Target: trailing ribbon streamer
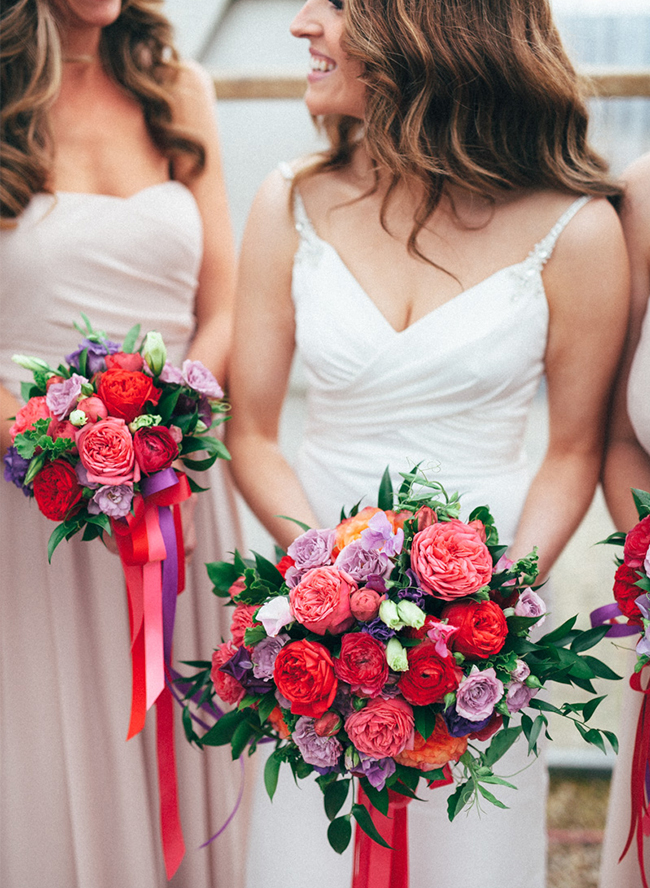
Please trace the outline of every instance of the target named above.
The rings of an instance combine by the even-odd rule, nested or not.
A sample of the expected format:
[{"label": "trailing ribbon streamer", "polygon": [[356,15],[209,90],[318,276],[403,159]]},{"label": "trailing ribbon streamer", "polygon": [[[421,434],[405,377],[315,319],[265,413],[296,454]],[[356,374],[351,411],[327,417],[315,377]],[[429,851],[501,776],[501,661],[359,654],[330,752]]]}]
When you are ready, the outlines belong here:
[{"label": "trailing ribbon streamer", "polygon": [[613,622],[617,617],[624,617],[617,603],[610,603],[593,610],[590,614],[590,619],[592,627],[600,626],[609,623],[610,627],[607,633],[607,637],[621,637],[636,634],[640,631],[639,626]]},{"label": "trailing ribbon streamer", "polygon": [[168,879],[174,875],[184,855],[185,849],[179,815],[173,728],[173,707],[171,694],[165,682],[165,671],[171,667],[172,642],[177,595],[184,589],[184,548],[179,505],[191,495],[186,476],[170,468],[142,480],[142,494],[135,497],[133,514],[121,521],[111,521],[126,580],[131,636],[132,668],[132,706],[127,740],[143,729],[148,709],[155,703],[157,711],[157,747],[161,828],[164,858]]},{"label": "trailing ribbon streamer", "polygon": [[408,870],[408,817],[407,806],[411,799],[407,797],[389,790],[389,803],[387,815],[383,815],[372,806],[362,788],[359,787],[358,800],[369,812],[374,824],[384,839],[391,847],[387,848],[375,842],[356,825],[355,833],[354,863],[352,888],[408,888],[409,881]]}]

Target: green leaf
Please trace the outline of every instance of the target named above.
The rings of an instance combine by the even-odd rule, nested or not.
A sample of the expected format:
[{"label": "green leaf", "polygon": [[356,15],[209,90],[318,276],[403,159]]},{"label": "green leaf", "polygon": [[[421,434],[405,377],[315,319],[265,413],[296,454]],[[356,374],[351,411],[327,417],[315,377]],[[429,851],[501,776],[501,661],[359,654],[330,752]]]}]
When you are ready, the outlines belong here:
[{"label": "green leaf", "polygon": [[[386,786],[380,791],[374,788],[366,778],[362,782],[363,788],[371,804],[382,814],[386,816],[388,812],[389,800],[389,794]],[[430,772],[428,772],[426,776],[430,777]]]},{"label": "green leaf", "polygon": [[327,832],[328,840],[332,849],[341,855],[346,850],[350,842],[352,833],[352,829],[350,821],[350,815],[337,818],[331,822]]},{"label": "green leaf", "polygon": [[414,707],[415,727],[424,740],[428,740],[435,728],[436,720],[436,713],[430,706],[424,707]]},{"label": "green leaf", "polygon": [[373,822],[370,814],[364,805],[354,803],[352,807],[352,815],[361,829],[374,841],[378,844],[391,850],[391,846],[386,842],[378,831]]},{"label": "green leaf", "polygon": [[488,748],[483,755],[483,759],[486,764],[491,767],[502,758],[522,733],[522,727],[513,727],[505,728],[495,734]]},{"label": "green leaf", "polygon": [[394,501],[394,494],[388,465],[383,473],[379,488],[377,504],[379,509],[386,511],[393,509]]},{"label": "green leaf", "polygon": [[529,708],[532,708],[543,711],[552,712],[559,715],[563,715],[562,711],[557,707],[543,699],[532,698],[528,704]]},{"label": "green leaf", "polygon": [[477,785],[478,790],[481,794],[487,800],[492,804],[498,807],[503,809],[507,809],[509,807],[498,799],[479,782]]},{"label": "green leaf", "polygon": [[270,799],[273,799],[278,783],[280,767],[282,763],[282,757],[280,751],[276,750],[268,759],[265,765],[264,772],[264,779],[265,787]]},{"label": "green leaf", "polygon": [[589,721],[592,716],[597,708],[604,699],[606,699],[606,695],[604,695],[599,697],[593,698],[586,703],[583,709],[583,717],[584,721]]},{"label": "green leaf", "polygon": [[587,650],[595,646],[606,634],[610,628],[609,624],[608,625],[597,626],[586,631],[582,631],[575,637],[571,643],[570,648],[574,653],[579,653]]},{"label": "green leaf", "polygon": [[203,487],[200,485],[192,478],[188,474],[187,478],[191,492],[194,493],[200,493],[208,491],[211,488],[207,487]]},{"label": "green leaf", "polygon": [[70,528],[66,523],[61,523],[55,527],[48,541],[47,553],[48,555],[48,562],[51,563],[52,556],[57,546],[66,538]]},{"label": "green leaf", "polygon": [[184,705],[182,713],[182,723],[185,735],[189,743],[196,742],[199,740],[198,736],[194,730],[193,727],[191,715],[188,707]]},{"label": "green leaf", "polygon": [[184,466],[191,471],[206,471],[213,466],[217,459],[217,455],[215,454],[204,459],[180,458]]},{"label": "green leaf", "polygon": [[244,639],[244,644],[248,647],[253,647],[268,636],[263,626],[257,626],[249,627],[245,630]]},{"label": "green leaf", "polygon": [[261,724],[264,724],[270,714],[275,708],[277,705],[277,701],[273,693],[266,693],[260,700],[258,706],[258,714]]},{"label": "green leaf", "polygon": [[528,736],[528,752],[529,754],[535,750],[537,741],[542,730],[547,724],[547,719],[541,714],[536,717],[533,723]]},{"label": "green leaf", "polygon": [[231,752],[233,760],[239,758],[254,733],[254,730],[248,721],[244,720],[236,727],[231,740]]},{"label": "green leaf", "polygon": [[237,727],[241,724],[245,717],[243,713],[237,710],[234,710],[223,715],[201,739],[201,745],[216,746],[227,745],[231,740]]},{"label": "green leaf", "polygon": [[474,789],[473,782],[469,781],[458,785],[454,793],[449,796],[447,801],[448,815],[448,819],[452,821],[468,802],[472,796]]},{"label": "green leaf", "polygon": [[615,753],[618,754],[619,748],[618,738],[617,738],[616,734],[610,731],[603,731],[603,733],[607,738],[611,745]]},{"label": "green leaf", "polygon": [[234,565],[228,562],[223,561],[207,563],[206,567],[209,578],[218,592],[228,595],[230,588],[242,574]]},{"label": "green leaf", "polygon": [[330,822],[334,820],[347,799],[352,781],[349,779],[340,779],[330,784],[326,789],[324,793],[324,805],[326,814]]},{"label": "green leaf", "polygon": [[632,488],[632,494],[640,519],[646,517],[650,512],[650,493],[644,491],[636,488]]},{"label": "green leaf", "polygon": [[577,615],[575,615],[553,631],[543,636],[538,642],[540,645],[545,644],[554,644],[566,638],[573,628],[577,620]]},{"label": "green leaf", "polygon": [[134,350],[135,344],[140,332],[141,326],[140,324],[135,324],[127,333],[122,344],[122,351],[125,353],[132,353]]},{"label": "green leaf", "polygon": [[267,559],[256,552],[252,551],[255,561],[255,565],[258,573],[261,580],[268,584],[275,589],[279,589],[284,583],[284,578],[275,565]]},{"label": "green leaf", "polygon": [[601,732],[597,729],[591,729],[584,735],[584,739],[590,744],[595,746],[600,749],[604,754],[606,751],[605,743]]},{"label": "green leaf", "polygon": [[604,663],[598,659],[590,656],[584,656],[583,659],[593,671],[596,676],[602,678],[609,680],[621,680],[623,677],[617,674]]}]

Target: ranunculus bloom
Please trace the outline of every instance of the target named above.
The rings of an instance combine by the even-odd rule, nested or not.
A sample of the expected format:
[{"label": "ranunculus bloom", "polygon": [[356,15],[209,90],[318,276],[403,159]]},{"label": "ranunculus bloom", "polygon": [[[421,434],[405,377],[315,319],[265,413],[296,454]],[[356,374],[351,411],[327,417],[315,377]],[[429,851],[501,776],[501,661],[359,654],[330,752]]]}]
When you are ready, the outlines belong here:
[{"label": "ranunculus bloom", "polygon": [[452,657],[441,657],[437,652],[434,644],[426,641],[416,647],[408,649],[408,671],[401,674],[399,682],[399,687],[406,700],[413,705],[422,706],[441,701],[447,693],[456,690],[462,677],[462,672]]},{"label": "ranunculus bloom", "polygon": [[328,737],[336,735],[344,725],[340,714],[333,710],[329,710],[318,719],[314,721],[314,730],[317,735],[323,737]]},{"label": "ranunculus bloom", "polygon": [[291,703],[291,713],[318,718],[329,709],[336,695],[338,684],[331,655],[327,649],[319,643],[303,640],[289,643],[280,650],[276,658],[274,668],[274,679],[280,693]]},{"label": "ranunculus bloom", "polygon": [[116,352],[105,357],[106,369],[120,369],[130,371],[138,371],[142,369],[143,365],[143,359],[141,354],[137,352],[133,353]]},{"label": "ranunculus bloom", "polygon": [[362,709],[349,715],[345,723],[345,729],[350,740],[359,751],[375,758],[394,757],[408,746],[413,746],[414,718],[412,707],[406,702],[398,698],[390,699],[374,698]]},{"label": "ranunculus bloom", "polygon": [[473,666],[472,672],[462,680],[457,690],[456,703],[456,710],[463,717],[471,721],[482,722],[491,715],[497,702],[501,699],[504,691],[503,683],[496,676],[495,668],[490,667],[481,671]]},{"label": "ranunculus bloom", "polygon": [[644,518],[628,532],[625,540],[624,549],[624,562],[629,567],[638,569],[642,569],[650,544],[650,514]]},{"label": "ranunculus bloom", "polygon": [[492,572],[492,558],[478,530],[456,519],[446,522],[438,522],[418,532],[413,538],[411,553],[411,566],[418,579],[423,590],[438,598],[449,600],[474,594],[491,580]]},{"label": "ranunculus bloom", "polygon": [[351,627],[354,621],[350,608],[350,594],[358,589],[353,579],[343,572],[331,567],[317,567],[308,571],[297,586],[292,589],[289,596],[291,608],[295,619],[312,632],[323,636],[328,630],[333,634],[338,634]]},{"label": "ranunculus bloom", "polygon": [[239,647],[244,646],[244,638],[246,630],[256,624],[253,615],[260,605],[252,605],[240,603],[236,607],[233,614],[231,622],[231,635],[233,643]]},{"label": "ranunculus bloom", "polygon": [[294,566],[295,562],[288,554],[282,557],[276,566],[281,575],[285,577],[289,567]]},{"label": "ranunculus bloom", "polygon": [[179,454],[178,446],[168,429],[163,426],[140,427],[133,436],[133,445],[136,459],[141,470],[144,474],[149,475],[170,467],[173,461]]},{"label": "ranunculus bloom", "polygon": [[338,678],[350,685],[353,693],[369,697],[374,697],[378,695],[387,681],[389,672],[384,645],[365,632],[348,633],[342,637],[339,657],[334,660],[335,671]]},{"label": "ranunculus bloom", "polygon": [[450,644],[452,650],[459,652],[471,659],[484,659],[499,652],[503,647],[508,631],[506,619],[500,607],[492,601],[464,601],[449,605],[442,611],[442,618],[447,619],[449,624],[456,627],[458,631],[451,639]]},{"label": "ranunculus bloom", "polygon": [[629,623],[642,626],[642,615],[635,601],[642,593],[642,590],[635,584],[640,578],[638,571],[625,564],[621,564],[616,570],[614,584],[614,596],[620,610],[628,619]]},{"label": "ranunculus bloom", "polygon": [[52,414],[47,404],[46,396],[36,396],[31,398],[25,405],[17,411],[15,419],[9,430],[11,441],[14,442],[17,435],[23,433],[27,430],[32,428],[38,419],[52,418]]},{"label": "ranunculus bloom", "polygon": [[451,761],[458,761],[467,749],[467,737],[454,738],[449,733],[445,721],[441,714],[437,714],[434,731],[426,741],[418,732],[415,733],[413,748],[404,750],[394,758],[397,763],[410,767],[414,767],[422,771],[429,771],[438,768]]},{"label": "ranunculus bloom", "polygon": [[82,497],[82,489],[78,482],[77,476],[73,467],[63,458],[46,463],[34,479],[33,484],[34,496],[40,510],[47,518],[57,521],[65,520],[80,501]]},{"label": "ranunculus bloom", "polygon": [[132,437],[123,419],[109,417],[108,419],[97,423],[86,425],[76,433],[76,441],[81,462],[87,472],[89,482],[112,486],[139,480],[139,470],[136,464]]},{"label": "ranunculus bloom", "polygon": [[359,621],[365,622],[374,619],[378,614],[381,601],[381,596],[374,590],[365,587],[352,593],[350,597],[350,604],[352,615]]},{"label": "ranunculus bloom", "polygon": [[124,419],[127,423],[131,421],[142,412],[147,400],[157,405],[161,392],[153,384],[151,378],[142,372],[117,369],[111,369],[102,375],[99,385],[98,394],[106,406],[111,416]]},{"label": "ranunculus bloom", "polygon": [[211,678],[216,692],[220,699],[229,704],[237,704],[245,696],[245,689],[234,677],[222,671],[221,667],[233,657],[237,652],[237,648],[230,642],[224,642],[213,653],[212,659]]}]

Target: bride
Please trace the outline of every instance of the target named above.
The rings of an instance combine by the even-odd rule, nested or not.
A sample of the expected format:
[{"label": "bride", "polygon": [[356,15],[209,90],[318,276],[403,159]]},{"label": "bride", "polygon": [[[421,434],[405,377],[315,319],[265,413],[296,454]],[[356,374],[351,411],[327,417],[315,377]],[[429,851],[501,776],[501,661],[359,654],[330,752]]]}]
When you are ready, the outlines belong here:
[{"label": "bride", "polygon": [[[382,472],[388,463],[394,476],[418,462],[450,491],[460,490],[464,509],[489,503],[512,556],[539,546],[541,572],[546,575],[590,503],[599,474],[607,399],[626,328],[628,291],[626,255],[618,219],[606,197],[620,193],[586,139],[587,118],[574,73],[554,27],[546,0],[409,0],[308,0],[292,23],[292,34],[309,41],[308,110],[323,124],[331,145],[323,154],[282,167],[266,180],[253,205],[243,244],[231,381],[233,412],[228,441],[238,484],[257,516],[284,547],[300,532],[286,514],[316,527],[334,526],[342,505],[371,504]],[[426,888],[479,884],[485,888],[544,888],[546,771],[538,761],[514,780],[519,788],[506,799],[509,809],[447,823],[445,791],[433,791],[426,804],[410,806],[411,886]],[[351,855],[336,856],[327,846],[320,792],[298,791],[287,778],[270,804],[258,786],[248,874],[249,885],[330,887],[350,884]],[[278,426],[294,351],[300,352],[307,377],[308,420],[296,468],[289,467],[278,446]],[[522,443],[530,404],[545,373],[551,434],[542,466],[530,481]],[[523,747],[504,759],[504,774],[518,772],[528,763]]]}]

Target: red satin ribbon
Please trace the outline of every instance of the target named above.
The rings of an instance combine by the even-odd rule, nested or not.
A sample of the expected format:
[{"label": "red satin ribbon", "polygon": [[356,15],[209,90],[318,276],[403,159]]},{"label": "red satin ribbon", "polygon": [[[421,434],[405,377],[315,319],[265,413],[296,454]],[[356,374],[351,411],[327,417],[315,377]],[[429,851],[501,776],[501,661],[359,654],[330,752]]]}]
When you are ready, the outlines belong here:
[{"label": "red satin ribbon", "polygon": [[650,806],[646,790],[646,775],[650,759],[650,683],[643,687],[642,676],[648,667],[646,666],[638,673],[634,673],[630,679],[630,687],[644,695],[637,727],[631,771],[631,823],[626,844],[619,861],[626,855],[636,837],[637,853],[643,888],[648,888],[643,851],[644,835],[650,834]]},{"label": "red satin ribbon", "polygon": [[174,742],[172,697],[165,685],[165,664],[163,634],[162,563],[168,555],[159,522],[159,507],[173,508],[174,530],[172,541],[176,546],[178,564],[177,595],[184,589],[184,547],[179,504],[192,495],[184,473],[175,473],[175,478],[170,474],[171,484],[145,497],[139,494],[134,498],[134,509],[124,522],[113,521],[112,526],[126,579],[131,637],[132,677],[132,705],[127,740],[143,729],[148,709],[156,702],[157,716],[156,732],[162,841],[167,877],[171,879],[181,862],[185,849],[179,814]]},{"label": "red satin ribbon", "polygon": [[363,789],[359,786],[358,801],[368,810],[377,829],[391,848],[386,848],[375,842],[356,825],[355,835],[354,866],[352,888],[408,888],[408,835],[407,806],[410,801],[408,797],[389,791],[389,804],[387,816],[382,814],[371,805]]}]

